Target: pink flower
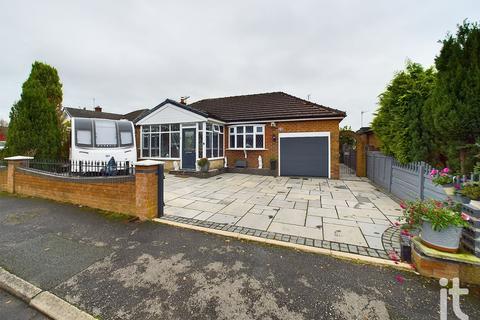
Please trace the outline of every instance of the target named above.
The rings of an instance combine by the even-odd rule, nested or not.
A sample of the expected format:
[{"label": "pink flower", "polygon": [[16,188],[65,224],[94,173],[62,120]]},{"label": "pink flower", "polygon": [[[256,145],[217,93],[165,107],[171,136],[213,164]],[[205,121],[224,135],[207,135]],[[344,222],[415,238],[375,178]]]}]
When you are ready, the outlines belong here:
[{"label": "pink flower", "polygon": [[454,185],[454,186],[456,190],[460,190],[461,188],[461,184],[457,183],[455,184]]},{"label": "pink flower", "polygon": [[405,203],[403,201],[402,203],[401,201],[400,206],[402,209],[406,209],[407,207]]},{"label": "pink flower", "polygon": [[471,217],[465,213],[463,211],[461,214],[461,218],[466,221],[469,221]]},{"label": "pink flower", "polygon": [[445,167],[442,171],[443,173],[448,174],[450,171],[451,170],[447,167]]},{"label": "pink flower", "polygon": [[403,284],[405,280],[405,279],[404,277],[400,275],[396,275],[395,278],[395,279],[399,284]]},{"label": "pink flower", "polygon": [[438,174],[438,170],[434,169],[432,169],[430,173],[430,176],[436,176],[434,175]]},{"label": "pink flower", "polygon": [[401,232],[402,235],[408,236],[410,234],[408,230],[407,229],[403,229]]},{"label": "pink flower", "polygon": [[400,227],[400,223],[397,221],[395,221],[394,225],[398,227],[399,225]]},{"label": "pink flower", "polygon": [[398,262],[400,259],[398,255],[395,251],[393,251],[393,250],[389,252],[389,258],[395,262]]}]

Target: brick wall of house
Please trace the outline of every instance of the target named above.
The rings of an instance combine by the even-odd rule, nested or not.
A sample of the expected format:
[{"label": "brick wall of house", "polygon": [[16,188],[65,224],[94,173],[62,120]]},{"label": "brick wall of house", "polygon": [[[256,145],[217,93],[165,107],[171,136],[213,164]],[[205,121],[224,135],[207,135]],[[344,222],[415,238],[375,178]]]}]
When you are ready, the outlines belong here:
[{"label": "brick wall of house", "polygon": [[136,215],[136,190],[134,178],[104,178],[97,182],[92,182],[94,179],[75,181],[67,177],[57,177],[26,171],[18,168],[15,172],[15,192],[20,194],[49,199],[57,201],[81,205],[113,212],[117,212],[132,215]]},{"label": "brick wall of house", "polygon": [[[335,179],[339,179],[339,126],[340,120],[313,120],[310,121],[276,122],[276,127],[271,127],[269,122],[265,126],[265,146],[266,150],[257,150],[247,151],[247,157],[248,167],[254,168],[258,167],[258,156],[261,155],[264,168],[270,168],[270,158],[274,157],[278,160],[278,153],[279,133],[302,132],[330,132],[331,138],[331,178]],[[227,158],[228,167],[234,167],[236,159],[244,159],[244,154],[243,150],[228,150],[228,143],[229,139],[228,134],[228,126],[225,131],[226,135],[225,141],[226,143],[226,149],[225,154]],[[276,137],[275,142],[272,136]]]},{"label": "brick wall of house", "polygon": [[6,191],[7,189],[7,168],[0,168],[0,191]]}]

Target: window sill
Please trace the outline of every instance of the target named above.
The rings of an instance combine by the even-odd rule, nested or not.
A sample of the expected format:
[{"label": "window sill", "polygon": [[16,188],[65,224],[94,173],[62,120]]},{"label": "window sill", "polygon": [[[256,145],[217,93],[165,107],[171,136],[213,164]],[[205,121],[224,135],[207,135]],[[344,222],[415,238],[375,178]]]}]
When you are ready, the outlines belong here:
[{"label": "window sill", "polygon": [[180,158],[167,158],[151,157],[140,157],[140,160],[153,160],[166,161],[170,160],[173,161],[180,161]]}]

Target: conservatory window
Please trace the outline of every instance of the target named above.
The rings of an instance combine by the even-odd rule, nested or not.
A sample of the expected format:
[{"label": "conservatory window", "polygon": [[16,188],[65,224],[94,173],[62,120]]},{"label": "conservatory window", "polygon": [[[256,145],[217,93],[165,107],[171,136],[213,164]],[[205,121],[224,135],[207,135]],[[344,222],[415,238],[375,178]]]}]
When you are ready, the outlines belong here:
[{"label": "conservatory window", "polygon": [[167,124],[165,125],[150,125],[142,126],[142,157],[169,158],[179,158],[180,142],[180,128],[179,124]]}]

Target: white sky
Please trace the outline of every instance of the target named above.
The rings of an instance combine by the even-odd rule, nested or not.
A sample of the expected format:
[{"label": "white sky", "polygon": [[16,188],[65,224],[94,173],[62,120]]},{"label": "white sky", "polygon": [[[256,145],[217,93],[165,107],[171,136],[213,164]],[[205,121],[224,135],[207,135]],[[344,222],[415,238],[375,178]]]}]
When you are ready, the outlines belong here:
[{"label": "white sky", "polygon": [[140,107],[152,108],[166,98],[177,99],[188,94],[190,103],[203,98],[276,91],[283,91],[305,99],[309,94],[312,101],[347,111],[348,116],[341,124],[360,128],[360,110],[366,110],[364,125],[368,124],[376,107],[377,97],[397,70],[402,69],[407,58],[427,66],[433,64],[440,47],[438,40],[443,39],[448,31],[455,32],[457,24],[466,19],[480,21],[480,1],[303,1],[263,0],[223,1],[16,1],[0,0],[0,118],[7,118],[12,104],[20,98],[21,86],[28,76],[33,60],[43,61],[57,68],[63,85],[64,106],[93,108],[92,98],[108,112],[126,113]]}]

